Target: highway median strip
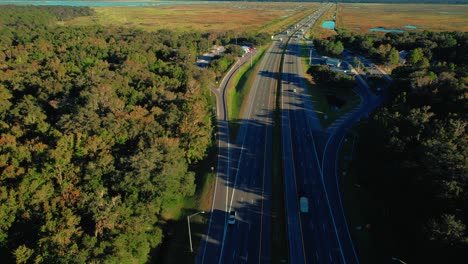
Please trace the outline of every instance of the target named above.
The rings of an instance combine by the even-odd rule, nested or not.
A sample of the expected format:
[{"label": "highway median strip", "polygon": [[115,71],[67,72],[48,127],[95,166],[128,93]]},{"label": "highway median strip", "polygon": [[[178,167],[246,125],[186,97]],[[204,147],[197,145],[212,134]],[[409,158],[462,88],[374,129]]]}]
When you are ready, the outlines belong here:
[{"label": "highway median strip", "polygon": [[[230,140],[233,141],[236,139],[238,131],[240,127],[240,116],[242,113],[243,109],[248,97],[254,79],[258,70],[258,63],[264,55],[265,49],[263,46],[251,60],[252,64],[248,62],[243,65],[234,76],[232,80],[229,85],[227,93],[227,102],[229,122]],[[251,54],[247,54],[246,56],[251,56]]]}]

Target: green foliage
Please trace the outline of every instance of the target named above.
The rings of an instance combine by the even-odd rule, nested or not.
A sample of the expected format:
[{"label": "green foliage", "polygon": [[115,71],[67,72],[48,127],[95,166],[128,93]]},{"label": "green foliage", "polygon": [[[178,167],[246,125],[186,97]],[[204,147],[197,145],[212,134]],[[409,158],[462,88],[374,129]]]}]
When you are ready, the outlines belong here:
[{"label": "green foliage", "polygon": [[261,46],[266,44],[270,42],[271,40],[271,35],[265,32],[262,32],[250,38],[249,37],[249,41],[253,43],[254,45]]},{"label": "green foliage", "polygon": [[328,56],[337,56],[339,55],[343,52],[344,48],[343,43],[340,41],[333,41],[322,39],[315,39],[314,41],[314,45],[319,53],[324,54]]},{"label": "green foliage", "polygon": [[214,71],[222,74],[226,72],[229,68],[235,61],[235,57],[231,55],[226,55],[224,56],[217,56],[213,58],[213,59],[210,63],[210,68],[214,69],[212,70]]},{"label": "green foliage", "polygon": [[335,88],[346,90],[351,90],[355,87],[356,83],[352,77],[340,72],[335,71],[330,69],[326,66],[320,65],[313,65],[308,69],[307,73],[311,74],[314,78],[314,82],[320,83],[327,86],[332,86]]},{"label": "green foliage", "polygon": [[432,240],[443,241],[450,245],[457,243],[464,242],[466,243],[467,238],[465,236],[465,230],[466,228],[462,221],[458,219],[453,215],[443,214],[439,220],[431,220],[428,226],[429,230],[428,230],[431,235],[430,239]]},{"label": "green foliage", "polygon": [[240,57],[245,53],[243,49],[239,46],[237,45],[231,44],[226,46],[226,54],[231,54],[235,56]]},{"label": "green foliage", "polygon": [[[410,46],[404,41],[409,41],[413,47],[408,54],[407,65],[396,68],[393,72],[394,84],[389,90],[389,102],[361,127],[360,159],[354,162],[354,167],[359,173],[362,187],[370,190],[373,200],[381,201],[388,213],[384,220],[386,224],[400,227],[397,229],[389,228],[402,246],[398,248],[409,262],[453,262],[467,257],[466,248],[468,241],[468,233],[466,232],[468,205],[467,197],[468,145],[466,112],[467,76],[467,67],[466,60],[459,60],[465,53],[464,49],[459,47],[454,43],[466,43],[468,34],[455,32],[451,33],[424,33],[412,35],[417,39],[417,44],[404,35],[387,34],[385,41],[395,46]],[[445,45],[452,46],[449,57],[446,49]],[[409,249],[402,245],[418,245]],[[427,248],[433,248],[432,252],[427,252]]]},{"label": "green foliage", "polygon": [[417,48],[413,50],[412,50],[408,53],[407,60],[409,63],[415,65],[423,60],[424,56],[423,50],[421,48]]},{"label": "green foliage", "polygon": [[121,263],[143,263],[147,261],[150,250],[161,243],[162,235],[159,218],[163,210],[195,192],[195,173],[189,168],[205,157],[212,129],[206,91],[202,85],[207,82],[208,75],[194,66],[198,44],[208,41],[196,34],[179,35],[169,31],[149,33],[131,29],[92,27],[60,27],[53,24],[57,18],[64,19],[88,13],[87,9],[45,8],[24,7],[21,14],[16,7],[1,7],[0,12],[0,34],[0,153],[0,254],[6,262],[31,263],[93,263],[98,262]]}]

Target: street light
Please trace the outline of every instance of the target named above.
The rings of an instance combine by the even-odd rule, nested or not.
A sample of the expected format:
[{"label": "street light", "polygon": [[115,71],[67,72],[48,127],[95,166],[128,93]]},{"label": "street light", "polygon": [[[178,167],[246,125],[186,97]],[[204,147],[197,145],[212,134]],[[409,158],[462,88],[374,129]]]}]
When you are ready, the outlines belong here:
[{"label": "street light", "polygon": [[193,253],[192,241],[191,236],[190,219],[190,217],[192,217],[199,214],[204,214],[205,212],[206,211],[201,211],[196,213],[195,213],[191,215],[187,216],[188,227],[189,233],[190,250]]},{"label": "street light", "polygon": [[407,264],[407,263],[396,257],[392,257],[391,259],[395,261],[397,261],[402,264]]}]

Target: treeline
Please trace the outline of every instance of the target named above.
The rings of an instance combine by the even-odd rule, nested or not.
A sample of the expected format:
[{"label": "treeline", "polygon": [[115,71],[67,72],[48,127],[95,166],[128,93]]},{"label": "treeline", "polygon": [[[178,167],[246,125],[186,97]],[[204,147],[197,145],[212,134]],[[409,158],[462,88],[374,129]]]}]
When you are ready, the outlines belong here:
[{"label": "treeline", "polygon": [[[401,33],[388,33],[384,35],[362,35],[345,31],[339,31],[338,35],[332,37],[330,41],[334,41],[341,42],[346,48],[368,55],[378,64],[397,64],[399,60],[399,56],[397,52],[404,50],[410,52],[407,59],[412,60],[413,56],[422,57],[421,59],[427,64],[431,61],[435,63],[440,62],[445,62],[463,65],[466,61],[465,53],[466,49],[466,32],[450,32],[437,33],[426,31],[418,33],[411,33],[407,32]],[[416,48],[419,48],[424,54],[417,55]]]},{"label": "treeline", "polygon": [[359,184],[370,192],[372,201],[379,201],[380,208],[375,208],[375,218],[368,221],[383,225],[374,227],[378,240],[385,241],[387,246],[384,250],[389,257],[398,254],[409,263],[456,263],[468,258],[467,248],[468,244],[468,139],[467,132],[468,80],[467,55],[468,33],[456,32],[423,32],[419,33],[389,34],[383,36],[358,36],[338,37],[344,42],[361,51],[365,51],[374,56],[373,48],[388,44],[399,50],[406,49],[409,53],[405,64],[393,70],[394,83],[389,91],[388,103],[377,112],[359,128],[359,158],[353,163],[355,172],[359,175]]},{"label": "treeline", "polygon": [[56,16],[54,12],[30,7],[1,7],[0,12],[0,140],[0,255],[3,262],[32,263],[139,263],[146,262],[150,249],[159,245],[163,236],[158,221],[161,211],[194,192],[194,173],[189,166],[204,158],[212,132],[211,116],[206,86],[210,76],[210,70],[201,71],[194,66],[196,55],[206,51],[213,44],[212,40],[197,33],[180,34],[166,30],[150,33],[126,28],[80,27],[60,27],[54,25],[57,19],[85,13],[81,8],[66,11],[67,15]]},{"label": "treeline", "polygon": [[94,14],[94,10],[88,7],[79,7],[49,6],[24,6],[6,5],[2,5],[0,9],[0,27],[5,26],[11,26],[16,27],[19,25],[34,27],[40,25],[49,25],[57,22],[57,20],[62,21],[70,20],[77,17],[84,16],[90,16]]}]

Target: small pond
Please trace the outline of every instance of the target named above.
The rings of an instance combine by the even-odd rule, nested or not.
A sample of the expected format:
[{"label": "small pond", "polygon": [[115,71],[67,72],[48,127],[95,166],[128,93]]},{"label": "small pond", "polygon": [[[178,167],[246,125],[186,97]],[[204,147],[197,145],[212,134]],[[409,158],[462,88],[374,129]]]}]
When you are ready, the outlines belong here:
[{"label": "small pond", "polygon": [[335,21],[333,21],[329,20],[331,21],[326,21],[322,24],[322,28],[325,28],[334,30],[335,28]]},{"label": "small pond", "polygon": [[397,33],[401,33],[405,32],[405,30],[399,29],[390,29],[383,27],[375,27],[368,30],[371,32],[386,32],[386,33],[390,32]]},{"label": "small pond", "polygon": [[419,26],[411,25],[407,25],[403,26],[404,28],[411,29],[416,29],[421,28]]}]

